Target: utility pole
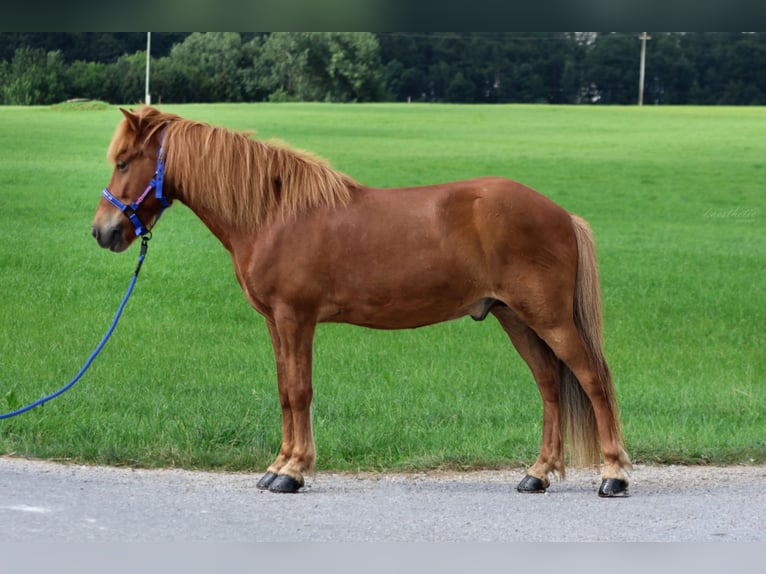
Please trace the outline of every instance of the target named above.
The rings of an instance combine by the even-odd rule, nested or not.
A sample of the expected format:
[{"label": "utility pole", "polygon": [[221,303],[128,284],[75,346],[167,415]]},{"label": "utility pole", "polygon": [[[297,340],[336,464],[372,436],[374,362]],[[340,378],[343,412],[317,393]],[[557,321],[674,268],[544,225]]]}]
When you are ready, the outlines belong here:
[{"label": "utility pole", "polygon": [[145,91],[145,101],[146,105],[151,105],[151,97],[149,89],[150,67],[150,55],[151,37],[151,33],[147,31],[146,66]]},{"label": "utility pole", "polygon": [[639,90],[638,105],[643,106],[644,93],[645,75],[646,41],[651,39],[651,37],[647,35],[647,32],[643,32],[639,38],[641,39],[640,73],[639,82]]}]

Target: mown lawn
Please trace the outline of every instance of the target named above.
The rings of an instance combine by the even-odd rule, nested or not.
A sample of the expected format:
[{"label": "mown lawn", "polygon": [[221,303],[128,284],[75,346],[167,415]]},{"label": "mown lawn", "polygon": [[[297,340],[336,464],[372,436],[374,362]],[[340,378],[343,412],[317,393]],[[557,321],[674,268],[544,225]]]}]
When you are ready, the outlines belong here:
[{"label": "mown lawn", "polygon": [[[636,462],[729,463],[766,462],[766,203],[764,199],[766,109],[758,108],[482,106],[424,105],[241,104],[164,106],[167,111],[285,141],[323,156],[361,182],[373,186],[415,185],[492,174],[523,181],[590,221],[599,244],[608,359],[615,376],[629,451]],[[272,350],[263,320],[248,305],[234,278],[228,254],[187,208],[175,204],[158,226],[136,291],[111,342],[83,380],[62,398],[14,419],[0,421],[0,453],[97,463],[263,471],[279,447],[280,423]],[[341,325],[321,325],[316,338],[314,424],[320,470],[502,467],[532,463],[539,449],[542,408],[534,381],[498,325],[491,318],[480,324],[467,319],[412,331],[382,332]],[[90,110],[0,107],[0,410],[7,411],[59,388],[78,371],[108,326],[135,266],[137,247],[120,256],[100,250],[90,235],[91,217],[111,171],[104,153],[120,115],[116,107]]]}]

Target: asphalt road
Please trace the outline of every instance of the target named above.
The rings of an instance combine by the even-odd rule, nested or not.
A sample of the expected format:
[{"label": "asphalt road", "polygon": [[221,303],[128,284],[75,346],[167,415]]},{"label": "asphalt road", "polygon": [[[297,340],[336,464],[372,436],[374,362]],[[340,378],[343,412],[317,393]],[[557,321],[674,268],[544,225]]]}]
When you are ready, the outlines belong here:
[{"label": "asphalt road", "polygon": [[546,495],[517,494],[514,487],[524,472],[516,470],[404,475],[342,474],[318,473],[299,494],[283,495],[255,490],[258,474],[243,474],[91,467],[0,457],[0,540],[7,542],[241,542],[381,542],[646,541],[651,542],[766,541],[766,466],[717,467],[637,466],[633,472],[628,499],[600,499],[595,495],[600,481],[596,473],[571,472],[566,481],[554,482]]}]

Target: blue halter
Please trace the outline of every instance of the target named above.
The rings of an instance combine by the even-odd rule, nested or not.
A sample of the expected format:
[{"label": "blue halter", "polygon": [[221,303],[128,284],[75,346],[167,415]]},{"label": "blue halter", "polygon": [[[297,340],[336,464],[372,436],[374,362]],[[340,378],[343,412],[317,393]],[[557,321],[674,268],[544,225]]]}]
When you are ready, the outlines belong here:
[{"label": "blue halter", "polygon": [[129,205],[122,202],[109,191],[108,187],[102,191],[102,196],[123,213],[130,221],[135,229],[135,235],[143,237],[149,235],[151,230],[142,223],[137,214],[137,210],[148,196],[153,189],[155,192],[155,198],[160,202],[162,209],[155,220],[154,225],[158,221],[164,210],[171,206],[172,200],[165,195],[163,189],[163,184],[165,167],[164,146],[165,138],[167,127],[164,128],[161,138],[161,142],[154,175],[146,188],[138,198]]}]

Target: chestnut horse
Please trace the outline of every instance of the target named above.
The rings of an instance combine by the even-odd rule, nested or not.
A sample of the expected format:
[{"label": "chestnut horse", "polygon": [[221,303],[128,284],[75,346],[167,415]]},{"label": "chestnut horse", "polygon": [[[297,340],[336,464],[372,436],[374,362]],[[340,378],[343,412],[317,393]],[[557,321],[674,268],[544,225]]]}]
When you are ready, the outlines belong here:
[{"label": "chestnut horse", "polygon": [[282,443],[278,454],[257,485],[274,492],[295,492],[304,485],[304,475],[313,471],[316,456],[309,409],[312,399],[312,344],[318,322],[340,322],[380,329],[414,328],[467,316],[479,321],[492,313],[532,372],[543,401],[543,427],[540,454],[516,489],[522,492],[545,492],[551,475],[565,476],[564,442],[568,443],[572,465],[603,466],[599,496],[626,496],[631,463],[625,450],[612,378],[602,351],[601,299],[593,238],[587,223],[526,186],[504,178],[490,177],[410,188],[376,189],[365,187],[313,155],[208,124],[192,121],[148,107],[125,111],[106,154],[115,169],[95,213],[92,231],[100,246],[119,253],[152,228],[163,209],[176,199],[189,207],[231,253],[235,274],[251,305],[265,317],[274,350],[282,418]]}]

